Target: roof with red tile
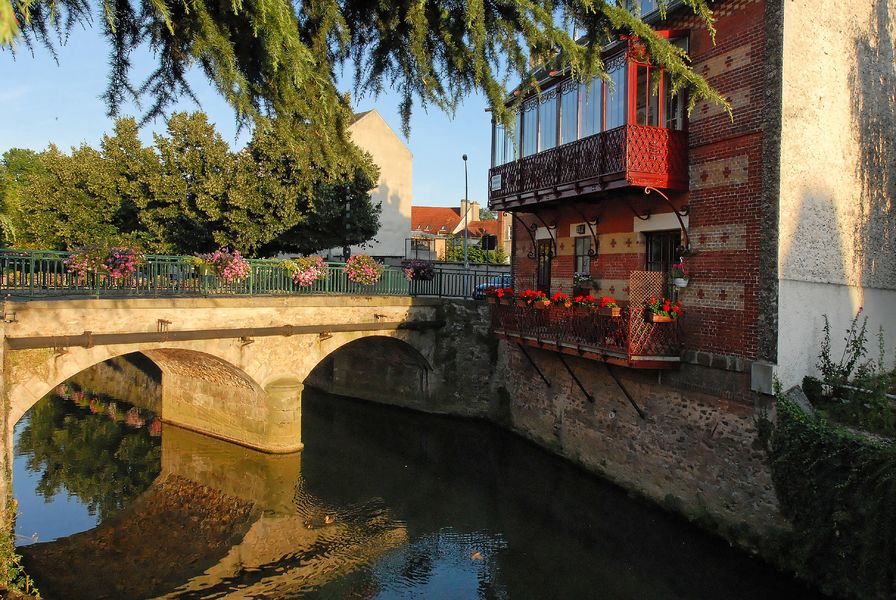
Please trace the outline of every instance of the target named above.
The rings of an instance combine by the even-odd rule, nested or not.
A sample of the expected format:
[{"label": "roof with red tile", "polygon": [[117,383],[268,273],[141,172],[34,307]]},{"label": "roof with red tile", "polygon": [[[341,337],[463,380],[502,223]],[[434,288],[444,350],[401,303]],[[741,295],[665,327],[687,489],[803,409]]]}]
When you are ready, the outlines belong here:
[{"label": "roof with red tile", "polygon": [[475,237],[481,237],[485,235],[491,235],[498,236],[500,228],[498,220],[478,220],[476,221],[470,221],[468,227],[469,235]]},{"label": "roof with red tile", "polygon": [[412,206],[411,225],[412,231],[420,231],[426,233],[437,234],[441,233],[446,234],[450,234],[459,223],[461,219],[459,208]]}]

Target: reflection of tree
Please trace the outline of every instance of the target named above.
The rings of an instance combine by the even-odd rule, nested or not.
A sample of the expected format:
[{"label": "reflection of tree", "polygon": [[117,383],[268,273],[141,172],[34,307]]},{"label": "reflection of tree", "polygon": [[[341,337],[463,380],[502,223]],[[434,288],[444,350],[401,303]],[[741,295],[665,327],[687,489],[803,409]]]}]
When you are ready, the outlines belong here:
[{"label": "reflection of tree", "polygon": [[30,418],[18,435],[16,441],[16,454],[27,456],[27,469],[41,474],[36,492],[48,500],[54,497],[63,487],[87,506],[90,515],[99,513],[100,521],[108,518],[127,505],[144,491],[159,474],[161,449],[159,437],[151,437],[147,428],[133,429],[103,413],[94,414],[87,408],[77,406],[51,394],[40,401],[30,410]]}]

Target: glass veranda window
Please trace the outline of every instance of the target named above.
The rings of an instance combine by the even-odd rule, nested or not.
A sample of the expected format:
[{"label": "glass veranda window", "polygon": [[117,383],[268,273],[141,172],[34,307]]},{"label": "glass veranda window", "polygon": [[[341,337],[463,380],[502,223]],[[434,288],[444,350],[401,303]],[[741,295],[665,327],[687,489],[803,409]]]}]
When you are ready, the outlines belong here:
[{"label": "glass veranda window", "polygon": [[606,120],[604,130],[610,130],[626,124],[627,102],[627,94],[626,77],[627,65],[623,56],[615,59],[609,65],[608,73],[611,85],[606,86]]},{"label": "glass veranda window", "polygon": [[578,87],[573,81],[566,81],[561,88],[561,136],[560,143],[565,144],[574,141],[578,139],[579,125],[579,101]]},{"label": "glass veranda window", "polygon": [[580,91],[582,110],[582,130],[581,137],[586,137],[601,132],[602,98],[603,83],[599,78],[595,77],[591,81],[580,84]]},{"label": "glass veranda window", "polygon": [[522,114],[521,153],[523,157],[533,154],[537,151],[538,131],[538,102],[537,97],[527,101],[523,106]]},{"label": "glass veranda window", "polygon": [[493,146],[492,167],[496,167],[505,164],[507,161],[505,157],[506,139],[504,126],[497,123],[493,125]]},{"label": "glass veranda window", "polygon": [[538,116],[538,127],[539,131],[538,142],[538,151],[550,149],[557,145],[558,96],[556,88],[542,94],[539,105]]}]

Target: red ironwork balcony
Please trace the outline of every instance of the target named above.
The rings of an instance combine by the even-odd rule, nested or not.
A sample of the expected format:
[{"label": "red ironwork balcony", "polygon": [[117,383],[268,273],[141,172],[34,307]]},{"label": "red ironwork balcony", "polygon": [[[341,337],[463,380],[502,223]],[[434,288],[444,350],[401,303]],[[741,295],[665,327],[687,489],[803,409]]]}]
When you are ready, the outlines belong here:
[{"label": "red ironwork balcony", "polygon": [[627,125],[594,135],[490,169],[489,207],[494,210],[514,210],[514,208],[567,197],[627,186],[645,186],[686,191],[688,187],[688,141],[686,132],[645,125]]},{"label": "red ironwork balcony", "polygon": [[634,368],[663,369],[674,368],[679,365],[681,347],[678,322],[655,323],[647,320],[643,309],[622,308],[618,317],[604,316],[592,309],[568,308],[553,305],[543,308],[513,304],[497,304],[492,307],[492,330],[495,335],[513,341],[544,349]]}]

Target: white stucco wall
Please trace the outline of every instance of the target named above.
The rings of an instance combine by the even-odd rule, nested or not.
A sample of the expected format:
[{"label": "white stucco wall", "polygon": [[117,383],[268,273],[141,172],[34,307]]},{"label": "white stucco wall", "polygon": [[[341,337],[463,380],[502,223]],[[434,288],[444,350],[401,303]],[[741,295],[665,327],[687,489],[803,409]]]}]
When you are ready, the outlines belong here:
[{"label": "white stucco wall", "polygon": [[[896,64],[894,58],[896,0],[804,0],[784,3],[784,53],[779,234],[779,309],[778,376],[787,387],[815,369],[824,313],[831,319],[835,356],[839,356],[844,332],[858,309],[863,306],[873,336],[882,324],[885,330],[891,367],[896,345],[896,107]],[[876,338],[868,343],[872,354],[876,354]]]},{"label": "white stucco wall", "polygon": [[[369,153],[380,169],[378,187],[372,192],[372,201],[381,203],[380,229],[374,241],[361,248],[352,246],[352,254],[363,252],[374,256],[405,257],[405,241],[411,229],[412,183],[412,153],[376,110],[370,110],[349,126],[349,132],[355,144]],[[342,249],[338,248],[332,251],[335,257],[341,257]]]}]

